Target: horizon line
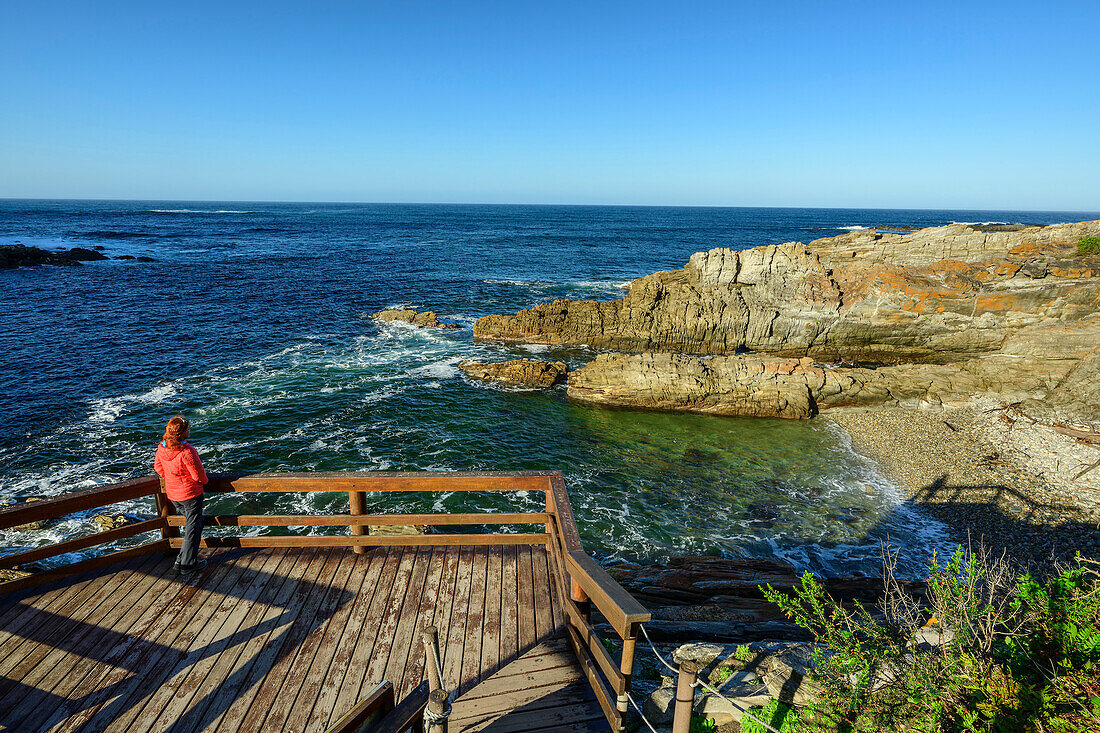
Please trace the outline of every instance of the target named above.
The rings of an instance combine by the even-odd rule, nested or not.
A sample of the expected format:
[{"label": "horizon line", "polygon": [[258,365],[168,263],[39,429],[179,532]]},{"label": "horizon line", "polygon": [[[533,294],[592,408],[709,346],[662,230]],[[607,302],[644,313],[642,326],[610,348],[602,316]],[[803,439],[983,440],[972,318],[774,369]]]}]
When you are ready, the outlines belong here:
[{"label": "horizon line", "polygon": [[0,202],[132,202],[155,203],[222,204],[280,204],[366,206],[465,206],[603,208],[680,208],[723,209],[806,209],[872,211],[960,211],[1026,213],[1093,214],[1100,213],[1100,209],[1026,209],[961,207],[953,208],[920,206],[916,207],[846,206],[750,205],[705,204],[615,204],[530,202],[516,203],[445,201],[337,201],[272,199],[268,200],[248,199],[114,198],[62,197],[0,197]]}]

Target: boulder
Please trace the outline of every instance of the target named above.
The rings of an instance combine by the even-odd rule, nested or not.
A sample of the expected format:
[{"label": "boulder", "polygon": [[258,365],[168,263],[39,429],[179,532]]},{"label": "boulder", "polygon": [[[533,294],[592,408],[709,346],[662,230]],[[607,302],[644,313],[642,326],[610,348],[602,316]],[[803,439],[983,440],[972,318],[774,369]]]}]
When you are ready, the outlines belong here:
[{"label": "boulder", "polygon": [[548,388],[565,381],[569,369],[565,362],[557,361],[552,362],[526,359],[517,359],[508,361],[491,363],[472,361],[463,361],[457,366],[472,378],[518,386]]},{"label": "boulder", "polygon": [[100,531],[105,531],[125,526],[132,523],[137,520],[124,514],[101,514],[93,517],[94,522]]},{"label": "boulder", "polygon": [[29,577],[32,573],[19,569],[0,568],[0,582],[5,582],[13,580],[17,580],[25,577]]},{"label": "boulder", "polygon": [[439,322],[436,312],[432,311],[419,312],[411,309],[387,309],[372,314],[373,319],[383,322],[404,322],[423,327],[454,329],[460,328],[459,324]]},{"label": "boulder", "polygon": [[367,530],[368,535],[375,536],[405,536],[422,535],[427,533],[427,526],[419,525],[368,525]]},{"label": "boulder", "polygon": [[693,709],[695,715],[712,720],[718,726],[741,720],[745,710],[749,708],[768,704],[772,698],[768,687],[762,684],[742,684],[723,689],[721,696],[698,691]]},{"label": "boulder", "polygon": [[726,649],[724,645],[708,643],[688,643],[680,646],[672,653],[672,662],[677,665],[692,661],[701,671],[708,667],[718,659]]},{"label": "boulder", "polygon": [[643,714],[651,723],[659,725],[667,725],[671,723],[674,715],[675,699],[675,689],[671,686],[661,686],[651,693],[643,705]]},{"label": "boulder", "polygon": [[767,658],[760,665],[763,672],[762,678],[771,696],[785,703],[798,706],[803,706],[813,703],[821,696],[823,689],[807,675],[812,665],[810,659],[798,648]]},{"label": "boulder", "polygon": [[62,253],[61,256],[71,261],[100,261],[110,259],[100,252],[95,250],[80,247],[70,248],[67,252]]}]

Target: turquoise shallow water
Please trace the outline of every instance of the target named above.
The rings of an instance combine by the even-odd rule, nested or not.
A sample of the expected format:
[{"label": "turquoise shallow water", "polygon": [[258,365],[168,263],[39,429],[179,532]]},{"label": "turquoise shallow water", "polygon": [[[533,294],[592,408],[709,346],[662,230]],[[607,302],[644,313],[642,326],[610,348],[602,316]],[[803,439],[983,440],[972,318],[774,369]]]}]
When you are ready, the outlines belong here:
[{"label": "turquoise shallow water", "polygon": [[[101,262],[78,267],[0,271],[0,408],[0,500],[55,494],[150,473],[152,451],[165,421],[180,410],[195,422],[193,439],[211,471],[453,470],[563,469],[585,546],[600,558],[649,559],[700,553],[773,556],[822,573],[876,572],[881,539],[902,545],[914,570],[945,537],[941,526],[903,504],[894,488],[848,448],[844,435],[824,421],[793,422],[597,409],[569,404],[561,392],[508,391],[471,382],[456,368],[459,360],[549,356],[583,364],[593,353],[473,343],[468,328],[480,314],[510,311],[556,297],[615,298],[623,282],[655,270],[681,267],[692,252],[716,246],[742,247],[835,234],[853,226],[1001,220],[1062,221],[1088,216],[983,212],[875,212],[844,210],[626,209],[583,207],[464,207],[82,202],[0,202],[0,239],[50,246],[104,246],[109,254],[151,254],[157,263]],[[542,496],[410,495],[371,498],[378,511],[534,509]],[[346,495],[217,496],[210,511],[346,511]],[[434,309],[465,328],[445,331],[376,324],[366,314],[399,305]],[[65,538],[95,526],[86,514],[39,531],[0,533],[0,551],[11,551]],[[150,509],[137,501],[122,509],[138,515]]]}]

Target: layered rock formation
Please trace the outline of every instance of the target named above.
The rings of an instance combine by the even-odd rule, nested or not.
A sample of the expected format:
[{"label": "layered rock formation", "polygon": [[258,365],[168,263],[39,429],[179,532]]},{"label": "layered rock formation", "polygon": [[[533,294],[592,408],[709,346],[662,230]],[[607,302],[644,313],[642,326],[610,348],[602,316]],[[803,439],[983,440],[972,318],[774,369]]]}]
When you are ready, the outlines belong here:
[{"label": "layered rock formation", "polygon": [[[932,228],[904,235],[866,230],[805,244],[791,243],[738,251],[719,249],[694,254],[682,270],[657,273],[635,280],[622,301],[556,301],[509,316],[491,315],[477,320],[474,338],[554,344],[584,345],[617,351],[727,354],[745,350],[829,360],[948,362],[1003,350],[1007,338],[1028,343],[1053,324],[1065,329],[1100,310],[1100,258],[1074,255],[1077,239],[1100,233],[1100,221],[1005,232],[982,232],[961,224]],[[1075,334],[1078,359],[1096,345]]]},{"label": "layered rock formation", "polygon": [[[1081,238],[1100,234],[1100,221],[1042,227],[978,227],[956,224],[904,234],[865,230],[811,242],[765,246],[743,251],[716,249],[695,254],[682,270],[656,273],[633,281],[625,298],[612,302],[554,301],[510,316],[494,315],[477,320],[474,338],[595,347],[629,354],[602,357],[570,375],[570,398],[593,403],[754,416],[808,417],[829,406],[882,404],[960,404],[982,394],[1072,414],[1084,425],[1100,419],[1100,401],[1095,394],[1096,350],[1100,340],[1100,256],[1080,256],[1075,247]],[[891,365],[865,368],[854,364]]]},{"label": "layered rock formation", "polygon": [[372,314],[372,318],[384,322],[404,322],[419,326],[426,327],[449,329],[455,329],[460,328],[459,324],[440,322],[435,311],[418,312],[412,309],[386,309]]},{"label": "layered rock formation", "polygon": [[949,365],[929,364],[906,364],[876,368],[822,366],[809,357],[789,358],[760,355],[700,356],[659,353],[624,355],[604,354],[569,376],[568,397],[585,403],[751,417],[811,418],[822,408],[887,404],[898,406],[963,405],[978,395],[995,396],[1009,402],[1042,399],[1071,368],[1064,359],[1022,359],[1012,355],[998,354]]},{"label": "layered rock formation", "polygon": [[[805,632],[784,616],[775,605],[765,599],[759,587],[768,585],[785,592],[791,591],[801,582],[794,566],[784,562],[760,558],[729,558],[696,556],[674,558],[659,564],[612,563],[605,568],[611,576],[648,608],[654,619],[646,626],[652,637],[664,641],[698,640],[736,642],[762,638],[795,640],[808,638]],[[882,578],[860,577],[829,577],[822,581],[829,594],[843,604],[879,602],[883,592]],[[899,581],[906,590],[913,594],[923,594],[923,582]]]},{"label": "layered rock formation", "polygon": [[567,363],[559,361],[552,362],[524,359],[517,359],[503,362],[489,363],[473,361],[464,361],[458,365],[461,370],[473,378],[517,386],[548,388],[565,381],[568,371]]}]

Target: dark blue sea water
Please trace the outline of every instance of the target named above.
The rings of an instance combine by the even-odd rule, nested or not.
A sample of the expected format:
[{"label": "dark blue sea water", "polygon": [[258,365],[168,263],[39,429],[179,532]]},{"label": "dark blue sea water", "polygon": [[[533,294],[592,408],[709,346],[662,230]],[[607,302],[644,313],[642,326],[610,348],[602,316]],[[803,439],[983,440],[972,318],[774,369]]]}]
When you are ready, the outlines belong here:
[{"label": "dark blue sea water", "polygon": [[[52,495],[151,472],[151,453],[168,418],[181,411],[194,422],[193,439],[210,471],[560,468],[565,471],[585,545],[599,557],[647,558],[696,553],[778,556],[823,573],[876,569],[882,537],[906,546],[915,559],[944,538],[943,528],[902,503],[893,487],[849,449],[844,435],[824,421],[790,422],[593,409],[566,403],[563,392],[510,392],[470,382],[455,367],[464,358],[501,359],[534,353],[584,363],[592,353],[472,343],[469,326],[482,314],[508,312],[554,298],[620,298],[620,284],[653,271],[678,268],[697,250],[812,240],[871,225],[930,226],[954,221],[1051,223],[1100,217],[1097,213],[708,208],[305,204],[0,200],[0,241],[54,248],[103,246],[108,255],[150,255],[156,263],[114,261],[0,271],[0,499]],[[411,496],[374,498],[376,509],[533,508],[540,496]],[[368,313],[395,305],[431,309],[465,327],[454,332],[374,324]],[[211,512],[265,500],[288,511],[346,510],[346,496],[217,497]],[[42,531],[0,533],[0,551],[33,546],[92,528],[90,517],[79,516]],[[148,512],[137,502],[127,511]]]}]

